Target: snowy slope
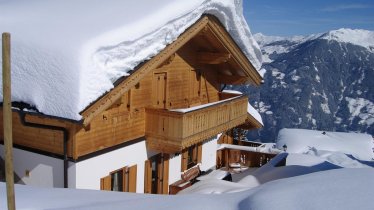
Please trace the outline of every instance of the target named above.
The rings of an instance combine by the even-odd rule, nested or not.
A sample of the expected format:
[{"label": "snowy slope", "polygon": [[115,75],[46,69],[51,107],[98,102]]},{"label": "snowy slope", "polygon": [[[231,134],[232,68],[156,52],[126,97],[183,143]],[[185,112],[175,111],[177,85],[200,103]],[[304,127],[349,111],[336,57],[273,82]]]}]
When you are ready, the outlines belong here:
[{"label": "snowy slope", "polygon": [[274,60],[269,57],[274,54],[280,54],[287,53],[302,43],[316,38],[320,36],[320,34],[307,36],[295,36],[289,37],[271,36],[267,36],[261,33],[257,33],[253,35],[255,39],[261,47],[261,50],[263,54],[263,62],[268,63],[272,62]]},{"label": "snowy slope", "polygon": [[363,30],[361,29],[356,29],[342,28],[340,29],[331,31],[324,34],[320,37],[319,38],[321,39],[332,40],[340,42],[349,43],[355,45],[361,46],[366,48],[372,52],[374,52],[374,31]]},{"label": "snowy slope", "polygon": [[352,155],[362,160],[373,160],[374,156],[374,144],[373,139],[370,135],[366,134],[351,133],[335,132],[328,132],[314,130],[296,129],[283,129],[279,131],[277,140],[276,144],[278,148],[282,148],[285,144],[287,147],[287,152],[296,153],[303,153],[308,152],[311,148],[315,148],[319,150],[334,151],[341,152]]},{"label": "snowy slope", "polygon": [[33,105],[42,113],[77,120],[81,119],[79,113],[90,103],[112,88],[114,82],[120,77],[126,75],[140,63],[151,58],[163,49],[200,18],[203,13],[215,15],[223,24],[257,69],[261,66],[261,53],[255,40],[253,39],[242,13],[242,0],[236,0],[166,0],[154,1],[144,0],[132,1],[110,0],[106,1],[94,0],[76,0],[54,1],[43,0],[25,1],[21,0],[9,1],[0,1],[0,27],[2,31],[9,31],[12,35],[12,78],[13,86],[12,100],[23,102]]}]

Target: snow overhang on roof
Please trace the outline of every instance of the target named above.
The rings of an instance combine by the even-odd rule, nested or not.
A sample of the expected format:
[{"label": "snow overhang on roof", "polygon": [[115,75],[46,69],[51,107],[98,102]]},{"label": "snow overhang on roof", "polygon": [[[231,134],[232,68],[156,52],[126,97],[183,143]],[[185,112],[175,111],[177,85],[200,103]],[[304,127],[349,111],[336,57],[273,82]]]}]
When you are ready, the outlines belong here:
[{"label": "snow overhang on roof", "polygon": [[79,113],[91,103],[114,87],[114,82],[126,75],[141,63],[152,58],[180,36],[187,28],[191,26],[204,14],[211,14],[218,18],[225,28],[257,70],[261,65],[261,53],[257,44],[253,38],[242,14],[242,0],[203,0],[179,1],[171,0],[149,1],[145,0],[131,1],[110,0],[106,1],[78,0],[54,1],[42,0],[26,1],[0,1],[0,29],[12,33],[12,100],[27,103],[34,106],[43,114],[76,120],[83,118]]}]

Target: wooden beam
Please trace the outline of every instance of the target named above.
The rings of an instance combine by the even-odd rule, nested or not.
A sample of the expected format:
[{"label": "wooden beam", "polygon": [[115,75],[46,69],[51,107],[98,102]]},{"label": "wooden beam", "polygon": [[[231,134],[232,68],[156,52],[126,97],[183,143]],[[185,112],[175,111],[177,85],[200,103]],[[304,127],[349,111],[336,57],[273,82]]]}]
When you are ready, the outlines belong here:
[{"label": "wooden beam", "polygon": [[231,54],[227,53],[220,53],[202,52],[198,52],[197,55],[198,62],[204,64],[219,64],[227,62],[231,57]]},{"label": "wooden beam", "polygon": [[260,85],[263,78],[261,76],[254,67],[243,52],[230,35],[225,29],[216,17],[209,15],[209,21],[208,25],[211,30],[218,40],[219,40],[223,43],[225,43],[225,46],[230,54],[232,55],[232,59],[234,59],[236,63],[238,63],[246,74],[250,77],[252,82],[256,85]]},{"label": "wooden beam", "polygon": [[226,84],[235,85],[243,84],[249,80],[249,78],[244,76],[240,76],[228,75],[219,74],[217,78],[217,81],[222,84]]},{"label": "wooden beam", "polygon": [[13,153],[12,149],[13,145],[12,134],[12,122],[11,99],[11,47],[10,43],[11,37],[9,33],[2,33],[2,52],[3,74],[3,114],[4,136],[5,158],[6,184],[7,194],[8,210],[15,210],[14,180],[13,159]]}]

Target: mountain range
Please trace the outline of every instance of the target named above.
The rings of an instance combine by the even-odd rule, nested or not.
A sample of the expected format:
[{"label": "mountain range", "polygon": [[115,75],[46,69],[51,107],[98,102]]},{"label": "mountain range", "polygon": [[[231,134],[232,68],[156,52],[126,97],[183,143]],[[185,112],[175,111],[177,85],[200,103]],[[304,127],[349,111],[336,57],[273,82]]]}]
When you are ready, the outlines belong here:
[{"label": "mountain range", "polygon": [[244,86],[236,88],[250,96],[250,101],[260,113],[263,119],[264,125],[262,129],[248,133],[248,139],[252,140],[259,139],[264,142],[273,142],[281,128],[302,128],[328,131],[361,132],[374,135],[374,31],[345,29],[339,29],[320,34],[305,36],[284,37],[268,36],[261,34],[253,35],[262,49],[263,59],[262,72],[264,72],[264,82],[260,87]]}]

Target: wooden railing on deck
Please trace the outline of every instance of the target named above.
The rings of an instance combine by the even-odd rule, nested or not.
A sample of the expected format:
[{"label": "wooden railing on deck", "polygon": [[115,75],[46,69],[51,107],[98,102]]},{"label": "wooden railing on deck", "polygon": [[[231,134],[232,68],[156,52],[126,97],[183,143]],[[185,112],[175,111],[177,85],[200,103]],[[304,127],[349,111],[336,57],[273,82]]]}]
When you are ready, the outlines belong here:
[{"label": "wooden railing on deck", "polygon": [[252,167],[260,167],[268,162],[274,157],[278,154],[275,154],[265,153],[250,151],[239,150],[229,149],[224,149],[217,152],[217,168],[223,167],[227,167],[229,168],[231,164],[240,164],[241,166]]},{"label": "wooden railing on deck", "polygon": [[174,111],[159,109],[146,109],[146,132],[147,143],[151,148],[166,152],[176,152],[209,138],[223,131],[227,130],[244,123],[247,116],[247,106],[248,100],[246,96],[239,96],[231,100],[227,100],[200,108],[184,111]]}]

